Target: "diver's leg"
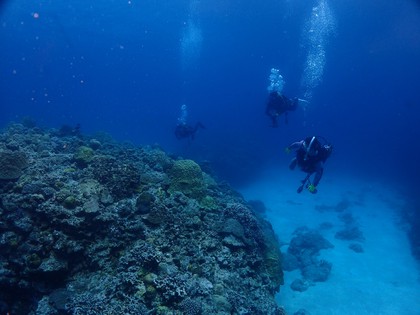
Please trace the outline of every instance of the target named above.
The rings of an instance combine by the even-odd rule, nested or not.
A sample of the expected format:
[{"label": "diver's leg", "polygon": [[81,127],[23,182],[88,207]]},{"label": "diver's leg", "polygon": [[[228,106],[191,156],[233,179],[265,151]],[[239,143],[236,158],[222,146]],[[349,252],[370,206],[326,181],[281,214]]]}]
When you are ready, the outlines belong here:
[{"label": "diver's leg", "polygon": [[322,162],[318,162],[316,165],[314,181],[313,180],[313,185],[316,187],[319,183],[322,177],[323,173],[323,164]]},{"label": "diver's leg", "polygon": [[290,165],[289,163],[289,168],[290,170],[294,170],[297,164],[297,159],[296,157],[292,159]]}]

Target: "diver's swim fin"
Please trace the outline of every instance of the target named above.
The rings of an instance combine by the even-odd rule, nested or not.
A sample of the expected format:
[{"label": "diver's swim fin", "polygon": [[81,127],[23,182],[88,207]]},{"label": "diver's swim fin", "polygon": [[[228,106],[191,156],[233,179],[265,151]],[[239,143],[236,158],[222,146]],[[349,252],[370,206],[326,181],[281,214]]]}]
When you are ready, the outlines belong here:
[{"label": "diver's swim fin", "polygon": [[297,193],[301,193],[303,189],[308,181],[311,175],[311,173],[306,174],[308,175],[300,182],[302,183],[301,186],[298,187],[297,192]]}]

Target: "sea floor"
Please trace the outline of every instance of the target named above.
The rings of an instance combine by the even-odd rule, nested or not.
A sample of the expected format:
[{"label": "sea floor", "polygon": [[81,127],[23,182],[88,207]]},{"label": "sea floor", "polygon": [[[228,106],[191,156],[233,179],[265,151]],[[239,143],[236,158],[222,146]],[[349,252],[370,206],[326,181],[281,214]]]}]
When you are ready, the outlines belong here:
[{"label": "sea floor", "polygon": [[[326,282],[316,282],[305,291],[293,291],[290,286],[292,281],[302,277],[299,270],[285,273],[285,282],[276,298],[279,304],[285,307],[288,314],[293,314],[303,308],[312,315],[361,315],[368,314],[393,315],[397,314],[412,315],[420,315],[420,283],[418,262],[412,257],[404,225],[398,217],[405,200],[389,185],[348,175],[324,175],[317,194],[313,195],[305,190],[299,195],[296,190],[304,174],[297,172],[283,172],[279,170],[270,170],[250,185],[238,189],[247,200],[262,200],[267,208],[266,217],[271,223],[281,243],[281,251],[285,252],[296,228],[304,226],[318,230],[327,240],[333,244],[334,248],[320,251],[319,259],[324,259],[332,263],[331,272]],[[364,240],[346,240],[335,238],[336,232],[342,230],[347,223],[342,219],[350,216],[363,234]],[[361,244],[364,251],[359,253],[348,248],[351,243]]]}]

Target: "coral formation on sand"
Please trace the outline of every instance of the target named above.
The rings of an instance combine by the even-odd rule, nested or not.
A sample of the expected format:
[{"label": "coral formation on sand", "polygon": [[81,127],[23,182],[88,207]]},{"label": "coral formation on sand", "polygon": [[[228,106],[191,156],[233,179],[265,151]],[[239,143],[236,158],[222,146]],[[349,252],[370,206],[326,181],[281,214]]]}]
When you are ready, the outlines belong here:
[{"label": "coral formation on sand", "polygon": [[283,266],[284,270],[291,271],[296,269],[300,269],[303,279],[297,279],[292,282],[291,288],[296,291],[304,291],[315,282],[323,282],[327,280],[333,265],[325,260],[317,258],[321,249],[327,249],[335,247],[316,230],[313,230],[306,227],[302,227],[295,230],[294,234],[287,251],[284,255],[284,261]]},{"label": "coral formation on sand", "polygon": [[79,129],[42,130],[33,124],[13,124],[0,134],[0,159],[9,166],[2,166],[0,184],[0,313],[21,314],[209,314],[284,314],[284,310],[275,303],[274,296],[283,282],[279,245],[270,224],[266,221],[237,193],[225,184],[219,184],[194,161],[170,157],[157,147],[138,147],[116,143],[104,135],[92,137],[81,135]]}]

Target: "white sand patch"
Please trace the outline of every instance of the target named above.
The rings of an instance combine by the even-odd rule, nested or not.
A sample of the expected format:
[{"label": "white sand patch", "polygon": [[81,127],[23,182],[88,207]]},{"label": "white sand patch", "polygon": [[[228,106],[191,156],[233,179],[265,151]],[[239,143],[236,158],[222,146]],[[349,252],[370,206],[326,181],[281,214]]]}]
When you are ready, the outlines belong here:
[{"label": "white sand patch", "polygon": [[[287,243],[291,240],[293,231],[298,227],[305,226],[316,229],[326,221],[333,225],[332,229],[320,230],[321,234],[336,247],[332,249],[322,250],[319,258],[332,262],[332,271],[327,281],[317,283],[304,292],[291,291],[290,283],[297,278],[301,278],[300,271],[285,272],[285,283],[277,297],[278,302],[286,308],[288,315],[305,308],[311,315],[365,315],[369,314],[394,315],[398,314],[411,315],[420,315],[420,286],[418,264],[412,256],[406,234],[398,224],[397,211],[403,202],[396,192],[382,184],[365,182],[346,177],[323,178],[318,194],[312,195],[305,190],[300,194],[295,193],[303,173],[283,173],[274,170],[253,185],[240,190],[246,199],[259,199],[267,206],[267,217],[281,241]],[[355,241],[341,240],[334,237],[336,232],[344,229],[346,225],[339,217],[344,213],[350,213],[364,236],[365,241]],[[364,248],[364,253],[357,253],[347,247],[352,243],[358,243]],[[337,212],[334,208],[342,201],[344,205],[348,202],[349,207],[342,212]],[[287,245],[283,245],[281,251],[287,251]],[[320,206],[325,211],[319,211]]]}]

